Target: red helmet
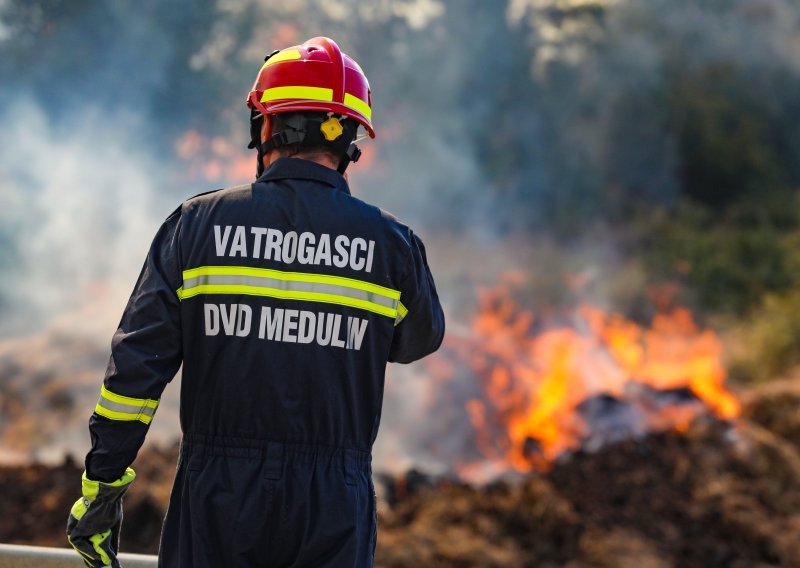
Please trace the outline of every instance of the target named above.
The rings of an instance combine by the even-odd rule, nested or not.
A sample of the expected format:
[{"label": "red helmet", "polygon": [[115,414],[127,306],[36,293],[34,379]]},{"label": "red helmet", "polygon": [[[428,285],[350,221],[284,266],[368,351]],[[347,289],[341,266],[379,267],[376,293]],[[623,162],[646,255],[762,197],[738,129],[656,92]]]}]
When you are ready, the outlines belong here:
[{"label": "red helmet", "polygon": [[342,52],[334,41],[326,37],[315,37],[298,46],[294,46],[275,53],[267,59],[260,71],[247,99],[247,106],[265,115],[299,111],[326,111],[352,118],[365,127],[371,138],[375,137],[371,119],[371,94],[368,81],[360,67],[354,60]]}]

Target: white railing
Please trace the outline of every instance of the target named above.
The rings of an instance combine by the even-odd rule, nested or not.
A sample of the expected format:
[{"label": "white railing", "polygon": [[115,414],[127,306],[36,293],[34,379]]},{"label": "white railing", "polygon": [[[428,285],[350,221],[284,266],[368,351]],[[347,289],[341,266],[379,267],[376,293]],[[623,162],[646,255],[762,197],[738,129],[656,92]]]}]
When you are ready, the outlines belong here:
[{"label": "white railing", "polygon": [[[77,553],[73,549],[0,544],[0,568],[80,568],[85,566]],[[157,564],[157,556],[122,553],[119,558],[123,568],[155,568]]]}]

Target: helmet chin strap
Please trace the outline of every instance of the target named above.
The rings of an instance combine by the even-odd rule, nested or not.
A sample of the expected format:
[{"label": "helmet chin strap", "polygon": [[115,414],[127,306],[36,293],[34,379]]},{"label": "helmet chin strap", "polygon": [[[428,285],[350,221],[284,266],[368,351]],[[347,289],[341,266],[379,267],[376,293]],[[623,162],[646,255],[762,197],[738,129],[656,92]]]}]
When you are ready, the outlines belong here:
[{"label": "helmet chin strap", "polygon": [[[286,123],[288,128],[279,133],[273,134],[266,142],[261,143],[261,133],[264,117],[254,109],[251,113],[251,140],[247,148],[256,149],[258,153],[257,162],[257,179],[261,176],[264,170],[263,159],[271,151],[287,145],[296,144],[302,144],[308,137],[307,126],[316,124],[315,121],[306,119],[299,115],[291,117]],[[343,175],[350,163],[358,161],[362,153],[357,144],[351,143],[341,159],[336,171]]]},{"label": "helmet chin strap", "polygon": [[257,149],[257,171],[256,180],[262,175],[264,170],[263,159],[264,155],[261,149],[261,143],[260,141],[264,118],[262,114],[253,108],[251,111],[250,126],[250,131],[251,139],[247,147],[249,149]]},{"label": "helmet chin strap", "polygon": [[344,175],[345,172],[350,163],[353,162],[354,163],[358,161],[362,153],[360,149],[357,145],[353,143],[349,147],[344,156],[341,160],[337,170],[340,174]]}]

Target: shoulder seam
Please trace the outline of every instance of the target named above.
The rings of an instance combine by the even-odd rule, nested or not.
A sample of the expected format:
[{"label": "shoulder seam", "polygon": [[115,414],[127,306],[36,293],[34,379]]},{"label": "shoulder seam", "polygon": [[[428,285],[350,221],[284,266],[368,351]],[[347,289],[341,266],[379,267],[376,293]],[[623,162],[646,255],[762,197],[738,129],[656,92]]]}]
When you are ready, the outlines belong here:
[{"label": "shoulder seam", "polygon": [[250,187],[253,185],[250,183],[246,183],[248,184],[243,184],[220,189],[219,191],[230,190],[234,190],[245,189]]},{"label": "shoulder seam", "polygon": [[198,198],[210,195],[216,193],[224,191],[228,191],[241,190],[248,188],[253,185],[249,183],[224,188],[220,188],[200,193],[190,197],[184,200],[184,204],[188,203]]}]

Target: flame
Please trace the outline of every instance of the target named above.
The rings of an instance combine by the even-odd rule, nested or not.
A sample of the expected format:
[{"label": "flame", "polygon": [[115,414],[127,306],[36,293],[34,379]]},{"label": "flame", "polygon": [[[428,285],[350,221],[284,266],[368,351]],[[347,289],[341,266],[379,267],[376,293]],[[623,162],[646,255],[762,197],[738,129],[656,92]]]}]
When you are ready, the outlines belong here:
[{"label": "flame", "polygon": [[[513,298],[520,277],[516,274],[500,286],[479,292],[479,309],[467,334],[448,337],[448,352],[466,361],[479,379],[481,393],[467,402],[465,408],[476,434],[475,446],[496,471],[512,469],[522,472],[544,468],[566,451],[579,448],[591,433],[591,426],[581,414],[581,405],[592,399],[606,397],[605,401],[637,401],[635,416],[640,417],[642,431],[672,429],[685,430],[699,412],[709,412],[721,419],[733,419],[741,412],[738,400],[725,387],[726,372],[722,363],[722,343],[715,332],[699,327],[687,309],[656,302],[659,310],[648,327],[588,304],[580,305],[558,323],[539,320]],[[688,392],[692,404],[677,404],[667,396],[666,403],[656,397],[658,393]],[[464,471],[474,470],[474,464],[464,464]]]}]

